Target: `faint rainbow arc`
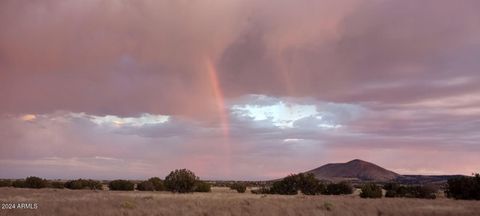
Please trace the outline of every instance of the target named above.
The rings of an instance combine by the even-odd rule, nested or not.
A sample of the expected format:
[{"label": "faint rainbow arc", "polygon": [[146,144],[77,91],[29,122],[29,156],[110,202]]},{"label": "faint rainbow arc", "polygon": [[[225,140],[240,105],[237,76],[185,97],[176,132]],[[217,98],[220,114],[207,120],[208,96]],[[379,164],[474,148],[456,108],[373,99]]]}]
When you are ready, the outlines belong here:
[{"label": "faint rainbow arc", "polygon": [[213,94],[220,121],[220,125],[223,135],[223,145],[225,156],[224,154],[226,165],[227,165],[226,170],[226,175],[230,175],[231,169],[230,171],[231,163],[231,149],[229,137],[229,122],[228,113],[225,106],[224,98],[217,72],[217,71],[211,59],[209,57],[206,61],[206,67],[210,84],[213,91]]},{"label": "faint rainbow arc", "polygon": [[226,113],[225,106],[224,98],[223,94],[218,77],[217,72],[211,60],[209,58],[207,61],[207,70],[210,82],[213,92],[216,105],[220,120],[222,130],[223,134],[227,139],[229,135],[229,125],[228,114]]}]

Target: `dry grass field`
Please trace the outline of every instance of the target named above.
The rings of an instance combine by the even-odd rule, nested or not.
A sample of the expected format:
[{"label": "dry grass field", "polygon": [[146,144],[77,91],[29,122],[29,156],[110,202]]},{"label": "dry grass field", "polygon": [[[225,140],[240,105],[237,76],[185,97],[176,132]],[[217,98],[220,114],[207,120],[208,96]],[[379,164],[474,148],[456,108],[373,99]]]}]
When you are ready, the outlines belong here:
[{"label": "dry grass field", "polygon": [[362,199],[355,195],[345,196],[308,196],[300,195],[292,196],[270,195],[257,195],[249,193],[240,194],[225,188],[213,188],[211,193],[177,194],[166,192],[126,192],[81,190],[77,191],[62,189],[34,189],[0,188],[0,202],[2,206],[9,203],[34,203],[38,204],[38,209],[20,209],[0,210],[0,215],[110,215],[114,216],[123,215],[320,215],[358,216],[369,215],[403,215],[407,216],[416,215],[480,215],[480,201],[461,201],[442,198],[430,200],[395,198],[369,199]]}]

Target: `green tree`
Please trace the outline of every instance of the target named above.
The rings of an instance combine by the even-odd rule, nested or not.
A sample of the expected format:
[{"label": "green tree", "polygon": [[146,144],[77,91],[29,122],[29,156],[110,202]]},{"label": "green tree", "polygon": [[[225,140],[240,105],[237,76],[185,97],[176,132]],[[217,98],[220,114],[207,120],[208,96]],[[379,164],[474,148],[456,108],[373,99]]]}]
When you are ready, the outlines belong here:
[{"label": "green tree", "polygon": [[169,191],[177,193],[186,193],[193,192],[195,188],[195,184],[199,179],[192,171],[185,169],[181,169],[179,170],[175,170],[170,173],[165,179],[164,182],[165,186]]}]

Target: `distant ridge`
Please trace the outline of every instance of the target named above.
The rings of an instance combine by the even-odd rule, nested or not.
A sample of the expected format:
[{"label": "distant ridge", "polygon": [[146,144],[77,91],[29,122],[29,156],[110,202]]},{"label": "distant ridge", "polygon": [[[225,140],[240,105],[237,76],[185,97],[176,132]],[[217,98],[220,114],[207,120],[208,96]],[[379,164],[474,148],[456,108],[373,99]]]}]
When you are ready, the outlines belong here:
[{"label": "distant ridge", "polygon": [[381,167],[375,164],[358,159],[356,159],[345,163],[330,163],[317,168],[306,172],[307,173],[313,173],[317,179],[332,180],[341,180],[348,179],[364,181],[390,181],[402,176],[394,172]]}]

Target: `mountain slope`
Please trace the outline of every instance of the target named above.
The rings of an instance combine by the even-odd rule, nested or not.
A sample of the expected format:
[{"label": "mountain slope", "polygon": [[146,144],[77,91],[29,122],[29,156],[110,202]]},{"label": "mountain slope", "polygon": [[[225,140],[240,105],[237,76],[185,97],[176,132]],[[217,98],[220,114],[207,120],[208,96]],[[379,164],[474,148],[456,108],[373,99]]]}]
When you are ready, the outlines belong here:
[{"label": "mountain slope", "polygon": [[331,163],[306,172],[307,173],[313,173],[317,179],[323,179],[330,180],[347,179],[357,179],[363,181],[389,181],[398,178],[400,175],[394,172],[390,171],[372,163],[364,161],[357,159],[344,163]]}]

